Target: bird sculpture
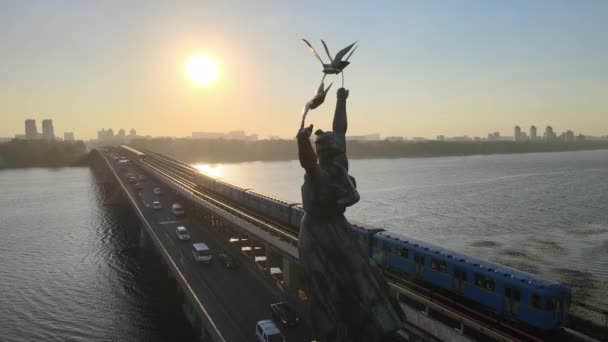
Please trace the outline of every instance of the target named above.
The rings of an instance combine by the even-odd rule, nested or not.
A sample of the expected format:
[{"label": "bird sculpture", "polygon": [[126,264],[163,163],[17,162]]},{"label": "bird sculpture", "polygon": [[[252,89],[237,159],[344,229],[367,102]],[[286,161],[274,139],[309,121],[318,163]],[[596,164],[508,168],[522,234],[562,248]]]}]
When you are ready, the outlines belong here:
[{"label": "bird sculpture", "polygon": [[333,84],[332,82],[325,90],[324,86],[324,82],[322,81],[318,88],[316,93],[312,99],[306,103],[303,113],[301,127],[302,128],[304,127],[305,119],[307,114],[310,109],[315,109],[321,105],[324,101],[326,97],[327,93]]},{"label": "bird sculpture", "polygon": [[[349,59],[357,48],[358,47],[354,45],[358,42],[355,42],[341,50],[337,53],[335,57],[332,57],[330,52],[325,42],[322,39],[321,41],[328,56],[330,61],[328,64],[324,63],[317,52],[309,41],[305,39],[302,39],[308,46],[315,57],[319,60],[323,67],[323,71],[324,75],[322,81],[327,74],[338,74],[342,73],[342,84],[344,81],[343,70],[350,64]],[[349,51],[351,53],[343,60],[342,60]]]}]

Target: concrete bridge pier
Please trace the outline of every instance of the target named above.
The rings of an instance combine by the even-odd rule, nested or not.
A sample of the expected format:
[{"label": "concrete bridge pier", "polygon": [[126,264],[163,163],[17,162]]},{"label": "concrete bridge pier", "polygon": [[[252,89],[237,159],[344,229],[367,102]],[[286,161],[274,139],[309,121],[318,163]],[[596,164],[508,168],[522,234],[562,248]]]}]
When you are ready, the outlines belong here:
[{"label": "concrete bridge pier", "polygon": [[283,264],[282,268],[283,276],[283,285],[286,293],[299,297],[299,293],[302,283],[301,285],[300,273],[298,265],[292,260],[286,257],[283,257]]},{"label": "concrete bridge pier", "polygon": [[279,254],[275,253],[267,246],[265,249],[266,263],[265,271],[268,275],[272,276],[272,271],[271,273],[272,268],[281,268],[282,264],[281,258]]}]

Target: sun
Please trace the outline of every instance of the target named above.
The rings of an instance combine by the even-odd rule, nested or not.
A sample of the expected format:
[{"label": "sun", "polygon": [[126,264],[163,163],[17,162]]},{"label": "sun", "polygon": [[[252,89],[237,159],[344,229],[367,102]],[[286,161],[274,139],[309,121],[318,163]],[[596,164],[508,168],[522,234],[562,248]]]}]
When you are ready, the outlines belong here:
[{"label": "sun", "polygon": [[185,66],[185,71],[187,75],[195,84],[200,85],[208,85],[216,81],[219,77],[219,68],[218,64],[214,59],[207,55],[200,55],[191,57],[186,63]]}]

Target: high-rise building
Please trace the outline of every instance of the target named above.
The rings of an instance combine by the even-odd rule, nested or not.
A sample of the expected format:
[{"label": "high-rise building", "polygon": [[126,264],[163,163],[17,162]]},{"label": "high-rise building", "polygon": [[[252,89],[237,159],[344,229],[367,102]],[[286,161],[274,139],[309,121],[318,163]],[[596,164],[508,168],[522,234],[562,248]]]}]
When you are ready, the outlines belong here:
[{"label": "high-rise building", "polygon": [[76,140],[74,138],[74,133],[72,132],[64,132],[64,141],[72,141]]},{"label": "high-rise building", "polygon": [[516,141],[520,141],[521,139],[521,128],[519,126],[515,126],[514,129],[514,140]]},{"label": "high-rise building", "polygon": [[124,138],[126,134],[125,130],[121,128],[118,132],[118,137],[123,138]]},{"label": "high-rise building", "polygon": [[135,129],[131,129],[130,132],[129,136],[133,138],[136,137],[136,131]]},{"label": "high-rise building", "polygon": [[29,119],[25,120],[25,138],[30,140],[33,139],[37,139],[38,137],[38,133],[36,123],[34,119]]},{"label": "high-rise building", "polygon": [[547,126],[545,132],[544,137],[545,141],[551,141],[555,139],[556,137],[556,132],[555,134],[551,126]]},{"label": "high-rise building", "polygon": [[44,139],[49,140],[54,140],[55,138],[54,129],[53,124],[51,119],[46,119],[42,121],[42,135]]},{"label": "high-rise building", "polygon": [[530,134],[530,140],[534,140],[533,141],[537,139],[537,129],[534,125],[530,127],[530,131],[529,136]]}]

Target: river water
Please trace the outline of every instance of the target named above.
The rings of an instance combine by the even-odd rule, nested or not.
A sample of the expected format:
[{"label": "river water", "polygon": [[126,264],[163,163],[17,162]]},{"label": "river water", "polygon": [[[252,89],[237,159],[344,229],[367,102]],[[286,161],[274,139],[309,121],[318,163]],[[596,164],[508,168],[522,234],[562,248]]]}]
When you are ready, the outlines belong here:
[{"label": "river water", "polygon": [[[564,282],[572,286],[574,300],[602,306],[608,309],[608,150],[478,156],[400,159],[350,160],[350,173],[356,178],[361,197],[361,202],[347,210],[347,217],[374,226],[397,232],[444,247]],[[284,162],[262,162],[216,165],[195,165],[204,171],[239,185],[277,196],[290,201],[299,202],[303,172],[298,161]]]},{"label": "river water", "polygon": [[129,209],[116,207],[108,208],[103,205],[101,190],[89,168],[65,168],[56,170],[48,169],[0,170],[0,341],[195,341],[194,334],[180,310],[179,298],[155,254],[139,250],[137,241],[139,225],[137,217]]},{"label": "river water", "polygon": [[[575,152],[417,159],[351,160],[351,173],[356,177],[362,200],[346,212],[349,218],[401,233],[459,251],[515,267],[568,283],[574,288],[574,299],[608,308],[608,151]],[[104,206],[102,192],[89,168],[0,170],[0,341],[190,341],[196,339],[180,309],[180,300],[156,256],[137,247],[139,221],[129,209]],[[226,180],[297,202],[303,173],[297,161],[287,162],[263,162],[204,166],[200,167]]]}]

